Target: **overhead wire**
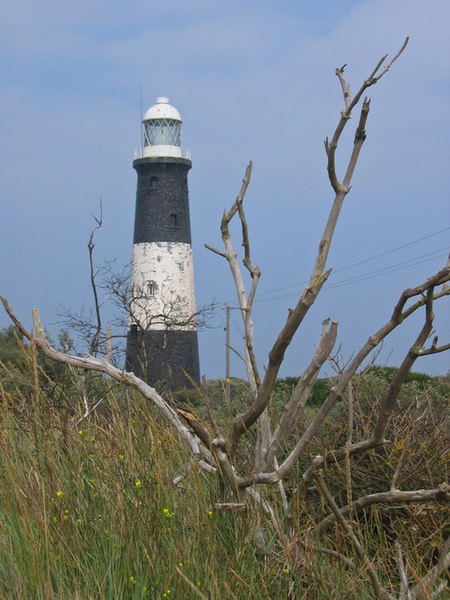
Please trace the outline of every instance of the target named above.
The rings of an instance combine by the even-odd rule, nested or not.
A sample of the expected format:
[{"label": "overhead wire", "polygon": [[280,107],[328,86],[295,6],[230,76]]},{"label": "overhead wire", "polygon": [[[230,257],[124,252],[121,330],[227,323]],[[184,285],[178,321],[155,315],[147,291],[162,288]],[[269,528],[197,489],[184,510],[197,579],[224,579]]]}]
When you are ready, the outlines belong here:
[{"label": "overhead wire", "polygon": [[[408,260],[371,271],[346,279],[329,283],[324,286],[323,290],[328,290],[364,281],[392,273],[440,258],[446,257],[450,248],[449,246],[423,255],[417,256]],[[298,294],[299,290],[276,296],[255,299],[255,303],[264,303],[281,300],[293,297]]]},{"label": "overhead wire", "polygon": [[450,226],[440,230],[432,233],[425,236],[386,251],[344,267],[332,270],[335,273],[340,272],[368,262],[392,253],[410,246],[450,230]]},{"label": "overhead wire", "polygon": [[[393,253],[443,233],[450,230],[450,225],[438,231],[433,232],[425,236],[416,239],[391,249],[343,267],[333,269],[334,274],[356,267],[379,258]],[[261,297],[290,289],[297,288],[301,285],[307,283],[308,279],[304,279],[295,283],[265,291],[258,293],[258,301],[260,302],[264,299]]]},{"label": "overhead wire", "polygon": [[413,259],[409,259],[396,264],[384,267],[356,276],[343,280],[331,283],[325,286],[328,289],[338,287],[352,283],[374,278],[383,275],[392,273],[402,269],[418,265],[439,258],[445,257],[450,249],[450,247],[446,247],[420,256]]}]

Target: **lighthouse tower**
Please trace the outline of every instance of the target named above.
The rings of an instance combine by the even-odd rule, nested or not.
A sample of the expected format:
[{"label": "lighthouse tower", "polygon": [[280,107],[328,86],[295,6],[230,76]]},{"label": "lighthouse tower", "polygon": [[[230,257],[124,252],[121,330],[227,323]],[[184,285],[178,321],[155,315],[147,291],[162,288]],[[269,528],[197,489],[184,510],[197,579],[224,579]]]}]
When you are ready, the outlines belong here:
[{"label": "lighthouse tower", "polygon": [[159,97],[143,118],[143,131],[144,147],[137,151],[133,166],[137,172],[137,185],[130,309],[130,321],[127,344],[127,369],[144,378],[151,385],[165,385],[173,390],[190,385],[185,373],[198,383],[200,379],[193,266],[191,240],[188,189],[188,172],[192,165],[188,151],[181,151],[181,116],[166,97]]}]

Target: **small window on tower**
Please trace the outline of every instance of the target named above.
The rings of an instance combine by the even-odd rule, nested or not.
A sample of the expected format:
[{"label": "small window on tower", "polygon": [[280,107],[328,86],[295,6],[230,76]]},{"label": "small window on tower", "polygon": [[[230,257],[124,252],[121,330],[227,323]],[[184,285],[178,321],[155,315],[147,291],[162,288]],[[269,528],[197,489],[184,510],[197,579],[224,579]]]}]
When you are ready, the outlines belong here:
[{"label": "small window on tower", "polygon": [[177,227],[178,223],[177,216],[177,214],[170,214],[170,223],[171,227]]},{"label": "small window on tower", "polygon": [[151,280],[147,282],[147,294],[150,296],[154,296],[156,293],[157,285],[156,287],[156,282],[152,280]]},{"label": "small window on tower", "polygon": [[157,188],[158,186],[158,177],[154,176],[153,175],[150,179],[150,188],[153,189]]}]

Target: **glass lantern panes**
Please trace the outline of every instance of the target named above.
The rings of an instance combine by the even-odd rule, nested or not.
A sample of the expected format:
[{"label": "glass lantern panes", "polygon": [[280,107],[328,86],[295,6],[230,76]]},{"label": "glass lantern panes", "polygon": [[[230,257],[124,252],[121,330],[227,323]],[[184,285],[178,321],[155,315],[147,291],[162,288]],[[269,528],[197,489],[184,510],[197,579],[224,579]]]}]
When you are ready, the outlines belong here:
[{"label": "glass lantern panes", "polygon": [[164,145],[181,146],[181,121],[170,119],[152,119],[144,122],[144,138],[145,146],[160,145]]}]

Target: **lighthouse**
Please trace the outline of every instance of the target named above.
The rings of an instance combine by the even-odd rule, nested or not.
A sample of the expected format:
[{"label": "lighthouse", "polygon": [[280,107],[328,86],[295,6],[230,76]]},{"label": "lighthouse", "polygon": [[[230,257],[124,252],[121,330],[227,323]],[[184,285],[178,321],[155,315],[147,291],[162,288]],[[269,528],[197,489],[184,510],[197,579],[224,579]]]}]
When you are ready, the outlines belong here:
[{"label": "lighthouse", "polygon": [[144,147],[136,152],[133,166],[137,173],[137,185],[131,280],[129,306],[129,328],[127,342],[127,368],[146,380],[150,385],[175,389],[190,386],[189,378],[200,383],[195,294],[188,191],[188,173],[192,166],[189,151],[181,149],[181,116],[166,97],[159,97],[145,114],[142,122]]}]

